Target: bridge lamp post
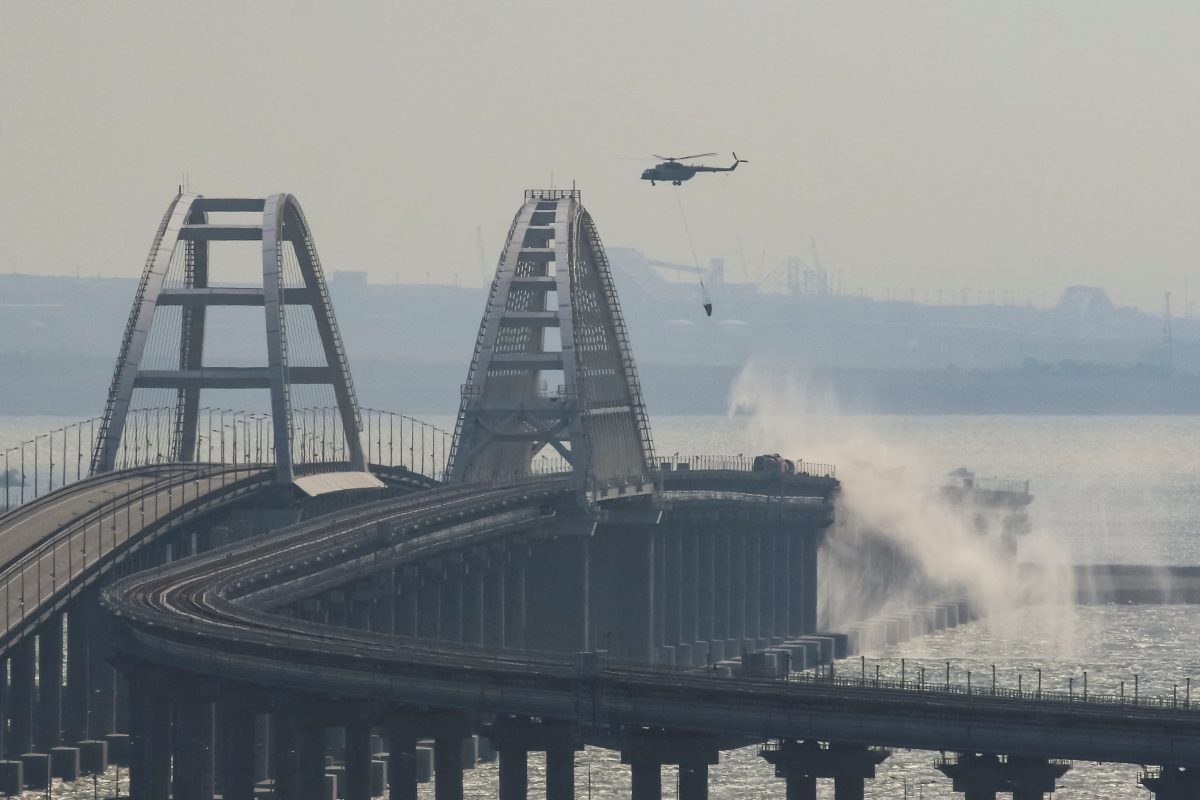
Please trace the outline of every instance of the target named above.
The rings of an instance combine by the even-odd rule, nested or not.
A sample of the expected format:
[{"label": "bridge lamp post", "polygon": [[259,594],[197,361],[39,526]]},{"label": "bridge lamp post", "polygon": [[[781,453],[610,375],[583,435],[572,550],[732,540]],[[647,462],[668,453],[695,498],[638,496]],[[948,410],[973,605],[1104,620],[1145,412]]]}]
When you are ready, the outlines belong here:
[{"label": "bridge lamp post", "polygon": [[220,434],[221,438],[220,443],[220,460],[223,465],[225,462],[225,442],[224,435],[225,427],[224,419],[228,409],[219,409],[219,418]]},{"label": "bridge lamp post", "polygon": [[224,438],[226,429],[232,431],[232,445],[231,452],[234,469],[234,479],[237,480],[237,468],[238,464],[237,451],[236,420],[233,425],[227,426],[223,426],[222,431],[222,463],[225,464],[224,453]]},{"label": "bridge lamp post", "polygon": [[945,666],[945,688],[948,693],[950,689],[950,661],[946,661]]},{"label": "bridge lamp post", "polygon": [[1042,669],[1038,667],[1037,672],[1037,699],[1041,700],[1042,684]]},{"label": "bridge lamp post", "polygon": [[[39,447],[38,442],[43,438],[47,438],[47,434],[35,436],[33,441],[34,447],[34,498],[39,497]],[[51,473],[52,471],[52,463],[51,465]]]},{"label": "bridge lamp post", "polygon": [[1134,704],[1137,705],[1139,704],[1139,675],[1135,674],[1134,676]]}]

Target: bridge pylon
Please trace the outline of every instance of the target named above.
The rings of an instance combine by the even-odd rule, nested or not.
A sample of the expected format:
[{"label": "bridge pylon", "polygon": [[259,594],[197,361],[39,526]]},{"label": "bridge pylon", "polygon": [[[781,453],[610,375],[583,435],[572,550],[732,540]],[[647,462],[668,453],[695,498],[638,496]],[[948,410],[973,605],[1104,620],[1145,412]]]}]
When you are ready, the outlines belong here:
[{"label": "bridge pylon", "polygon": [[651,434],[628,338],[606,255],[593,220],[581,203],[578,190],[529,190],[515,217],[493,281],[462,396],[448,471],[452,482],[503,480],[535,472],[534,459],[548,447],[568,464],[585,492],[602,492],[617,486],[651,488],[654,460]]},{"label": "bridge pylon", "polygon": [[[263,198],[216,198],[181,192],[171,202],[156,233],[128,319],[91,460],[92,474],[113,470],[136,390],[159,390],[176,393],[166,461],[189,462],[197,459],[199,408],[201,390],[257,389],[269,391],[277,479],[289,483],[295,476],[294,410],[297,387],[314,386],[331,389],[347,460],[352,471],[367,469],[361,438],[361,419],[348,363],[313,238],[299,203],[291,194],[276,194]],[[264,308],[266,364],[261,366],[214,366],[205,362],[205,336],[209,308],[235,306]],[[217,242],[261,242],[261,285],[214,285],[210,280],[210,245]],[[315,343],[320,354],[300,354],[300,342]],[[226,224],[233,215],[251,224]]]}]

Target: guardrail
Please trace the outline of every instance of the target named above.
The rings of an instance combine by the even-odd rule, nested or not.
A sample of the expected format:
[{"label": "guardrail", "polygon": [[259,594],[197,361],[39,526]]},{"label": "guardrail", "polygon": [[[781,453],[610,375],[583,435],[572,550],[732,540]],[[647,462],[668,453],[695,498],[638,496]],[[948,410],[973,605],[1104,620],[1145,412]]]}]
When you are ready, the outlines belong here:
[{"label": "guardrail", "polygon": [[[146,530],[171,527],[187,521],[214,508],[255,492],[273,481],[271,469],[257,467],[245,476],[239,470],[199,465],[180,465],[182,472],[170,477],[159,477],[125,494],[110,493],[110,498],[64,528],[54,537],[41,542],[14,559],[0,575],[0,594],[4,599],[4,616],[0,636],[0,648],[30,615],[115,551],[123,549]],[[220,481],[214,492],[213,481]],[[124,516],[123,530],[118,524]],[[135,507],[138,521],[134,522]]]},{"label": "guardrail", "polygon": [[[56,428],[4,450],[0,476],[0,488],[3,492],[0,514],[88,476],[92,451],[101,418],[95,417]],[[452,436],[446,430],[401,413],[369,408],[360,410],[364,451],[370,463],[403,468],[436,480],[444,480]],[[196,462],[246,465],[275,462],[274,430],[271,414],[207,407],[198,410]],[[175,408],[144,408],[130,410],[114,466],[117,470],[178,462],[173,432],[177,417]],[[297,466],[314,470],[343,468],[349,458],[338,411],[333,407],[305,407],[293,410],[293,457]]]},{"label": "guardrail", "polygon": [[1131,692],[1126,692],[1126,684],[1122,680],[1119,693],[1088,691],[1086,671],[1082,684],[1077,688],[1073,677],[1068,679],[1068,691],[1045,689],[1041,686],[1041,672],[1037,672],[1037,681],[1030,689],[1024,685],[1023,675],[1018,676],[1018,688],[997,685],[994,669],[981,683],[972,671],[960,671],[957,682],[950,679],[950,662],[946,662],[946,673],[936,675],[942,680],[926,680],[926,672],[923,666],[914,671],[914,679],[903,675],[900,680],[869,675],[866,670],[866,661],[863,657],[858,676],[837,676],[832,665],[821,665],[809,671],[789,673],[786,681],[838,686],[863,687],[926,694],[959,696],[967,698],[1013,700],[1040,703],[1086,704],[1095,707],[1148,708],[1168,708],[1200,712],[1200,704],[1191,703],[1191,678],[1186,678],[1183,685],[1175,684],[1170,695],[1146,696],[1140,693],[1137,674]]},{"label": "guardrail", "polygon": [[[752,472],[755,456],[720,454],[708,454],[690,455],[677,453],[670,456],[660,456],[660,470],[667,471],[706,470],[715,471],[724,470]],[[836,478],[836,466],[828,463],[806,461],[801,459],[792,461],[795,465],[795,474],[810,477]]]}]

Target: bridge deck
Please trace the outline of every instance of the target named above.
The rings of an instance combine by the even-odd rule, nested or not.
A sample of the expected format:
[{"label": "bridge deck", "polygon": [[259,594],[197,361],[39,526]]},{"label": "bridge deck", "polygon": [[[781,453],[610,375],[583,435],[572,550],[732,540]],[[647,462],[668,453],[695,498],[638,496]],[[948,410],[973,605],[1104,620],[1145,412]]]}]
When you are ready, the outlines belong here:
[{"label": "bridge deck", "polygon": [[206,499],[226,495],[236,487],[254,491],[272,476],[270,467],[197,464],[166,464],[129,469],[91,477],[21,506],[0,517],[0,646],[7,642],[43,614],[43,606],[59,594],[73,592],[81,581],[105,566],[111,555],[171,516],[203,507]]},{"label": "bridge deck", "polygon": [[508,489],[442,490],[321,520],[213,553],[207,557],[128,578],[107,590],[104,602],[131,624],[122,651],[138,660],[243,683],[284,687],[321,694],[485,712],[503,712],[572,720],[586,728],[610,725],[651,726],[760,740],[775,737],[817,738],[848,743],[1133,763],[1200,764],[1200,711],[1158,706],[1068,702],[1051,699],[995,697],[857,685],[852,682],[801,682],[716,676],[706,671],[667,670],[634,664],[611,664],[585,673],[563,658],[513,651],[477,649],[324,625],[270,614],[261,600],[264,588],[280,582],[282,576],[322,586],[322,577],[336,571],[341,579],[352,578],[386,550],[400,558],[420,555],[425,543],[452,536],[464,519],[525,506],[543,506],[564,489],[550,481],[533,481]]}]

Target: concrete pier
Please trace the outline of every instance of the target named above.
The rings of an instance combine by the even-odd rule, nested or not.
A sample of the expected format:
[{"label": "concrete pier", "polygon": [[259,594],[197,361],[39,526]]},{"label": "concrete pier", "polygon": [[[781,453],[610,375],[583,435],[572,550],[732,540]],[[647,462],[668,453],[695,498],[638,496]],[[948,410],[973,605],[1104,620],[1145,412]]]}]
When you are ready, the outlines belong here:
[{"label": "concrete pier", "polygon": [[416,728],[400,717],[394,715],[389,717],[385,725],[385,735],[387,739],[389,756],[387,764],[389,793],[389,800],[416,800],[418,780],[417,749],[418,734]]},{"label": "concrete pier", "polygon": [[222,702],[217,708],[217,722],[220,733],[218,739],[220,743],[218,777],[223,800],[253,800],[255,779],[256,743],[256,717],[251,706],[241,697]]},{"label": "concrete pier", "polygon": [[1139,783],[1153,794],[1156,800],[1194,800],[1200,796],[1200,770],[1191,767],[1165,766],[1159,770],[1139,775]]},{"label": "concrete pier", "polygon": [[171,729],[172,707],[171,697],[160,677],[148,672],[137,676],[139,691],[132,700],[130,711],[131,730],[130,777],[130,797],[134,800],[150,800],[169,796],[171,789],[170,775],[171,761]]},{"label": "concrete pier", "polygon": [[8,757],[16,759],[33,749],[33,724],[34,702],[36,692],[34,656],[34,639],[28,636],[16,643],[10,651],[9,661],[10,673],[7,702],[10,722],[9,734],[6,742]]},{"label": "concrete pier", "polygon": [[943,761],[937,765],[939,771],[951,778],[954,791],[963,793],[965,800],[994,800],[999,793],[1012,792],[1014,800],[1039,800],[1055,790],[1056,780],[1068,771],[1070,765],[1042,759],[1003,757],[993,754],[964,753],[959,755],[955,761]]},{"label": "concrete pier", "polygon": [[536,721],[526,717],[502,716],[496,719],[486,733],[500,757],[500,797],[504,800],[525,800],[528,787],[528,752],[539,751],[546,753],[547,800],[571,800],[574,795],[574,755],[583,745],[576,743],[574,730],[569,723],[546,720]]},{"label": "concrete pier", "polygon": [[661,768],[665,764],[678,765],[678,797],[682,800],[706,800],[708,796],[708,782],[709,766],[719,762],[719,751],[717,744],[711,737],[665,731],[635,731],[620,737],[619,744],[622,763],[631,767],[632,800],[661,800],[662,792]]},{"label": "concrete pier", "polygon": [[35,743],[40,752],[46,752],[62,743],[62,689],[64,617],[60,612],[49,619],[41,628],[38,635],[38,695]]},{"label": "concrete pier", "polygon": [[813,741],[783,740],[761,751],[761,756],[775,767],[776,776],[787,780],[787,800],[816,800],[816,779],[821,778],[833,778],[836,800],[862,800],[865,793],[865,781],[875,778],[875,767],[890,755],[887,751],[832,743],[826,745]]},{"label": "concrete pier", "polygon": [[173,737],[174,795],[175,800],[210,800],[214,791],[214,720],[213,703],[194,690],[180,692],[176,687],[174,694],[175,713]]}]

